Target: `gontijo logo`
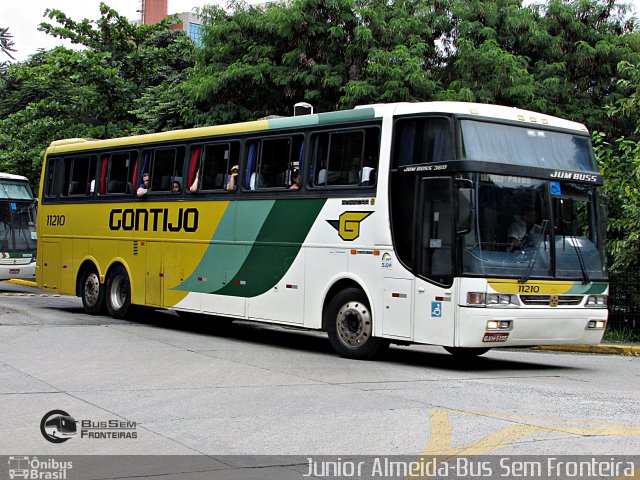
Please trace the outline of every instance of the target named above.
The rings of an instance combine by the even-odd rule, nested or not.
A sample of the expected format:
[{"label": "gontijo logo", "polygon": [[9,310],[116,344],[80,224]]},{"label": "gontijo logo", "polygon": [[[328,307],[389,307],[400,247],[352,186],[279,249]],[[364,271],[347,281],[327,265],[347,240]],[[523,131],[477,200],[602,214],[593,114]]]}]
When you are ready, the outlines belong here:
[{"label": "gontijo logo", "polygon": [[345,241],[352,241],[358,238],[360,234],[360,223],[372,214],[372,211],[348,211],[341,214],[338,220],[327,220],[327,222],[337,230],[341,239]]}]

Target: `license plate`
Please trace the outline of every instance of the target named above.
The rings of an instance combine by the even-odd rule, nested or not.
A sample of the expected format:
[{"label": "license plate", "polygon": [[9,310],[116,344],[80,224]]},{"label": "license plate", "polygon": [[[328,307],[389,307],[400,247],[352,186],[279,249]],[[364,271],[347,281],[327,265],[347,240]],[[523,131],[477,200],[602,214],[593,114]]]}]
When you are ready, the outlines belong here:
[{"label": "license plate", "polygon": [[509,334],[510,333],[485,333],[482,341],[485,342],[506,342],[508,338]]},{"label": "license plate", "polygon": [[9,272],[9,274],[14,275],[16,275],[20,273],[20,269],[10,269]]}]

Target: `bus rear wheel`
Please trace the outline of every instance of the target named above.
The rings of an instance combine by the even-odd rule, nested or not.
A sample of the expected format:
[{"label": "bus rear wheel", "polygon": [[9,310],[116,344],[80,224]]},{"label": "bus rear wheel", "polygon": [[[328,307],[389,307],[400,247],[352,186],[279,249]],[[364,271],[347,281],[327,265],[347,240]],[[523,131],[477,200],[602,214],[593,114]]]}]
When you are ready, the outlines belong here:
[{"label": "bus rear wheel", "polygon": [[131,308],[131,289],[130,282],[126,269],[120,265],[116,265],[108,275],[106,286],[106,305],[108,313],[114,318],[121,319],[125,317]]},{"label": "bus rear wheel", "polygon": [[80,279],[80,294],[82,299],[83,307],[87,314],[94,315],[102,313],[104,306],[104,295],[105,286],[100,283],[99,275],[95,268],[91,267],[84,270]]},{"label": "bus rear wheel", "polygon": [[373,321],[370,307],[363,291],[352,287],[341,290],[328,304],[324,312],[324,320],[330,343],[336,352],[345,357],[359,359],[366,359],[371,358],[380,353],[390,344],[387,340],[372,336],[373,328]]},{"label": "bus rear wheel", "polygon": [[488,352],[491,348],[476,348],[454,347],[449,347],[445,346],[444,348],[447,352],[456,357],[462,359],[473,358],[484,354]]}]

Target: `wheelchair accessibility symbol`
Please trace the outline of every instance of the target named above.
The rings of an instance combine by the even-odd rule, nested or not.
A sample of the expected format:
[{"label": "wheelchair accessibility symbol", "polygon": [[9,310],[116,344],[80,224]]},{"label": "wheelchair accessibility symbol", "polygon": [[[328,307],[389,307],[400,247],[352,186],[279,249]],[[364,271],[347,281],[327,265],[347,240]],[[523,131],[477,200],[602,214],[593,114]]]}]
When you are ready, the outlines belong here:
[{"label": "wheelchair accessibility symbol", "polygon": [[431,316],[434,317],[441,317],[442,315],[442,311],[441,302],[436,301],[432,301],[431,304]]}]

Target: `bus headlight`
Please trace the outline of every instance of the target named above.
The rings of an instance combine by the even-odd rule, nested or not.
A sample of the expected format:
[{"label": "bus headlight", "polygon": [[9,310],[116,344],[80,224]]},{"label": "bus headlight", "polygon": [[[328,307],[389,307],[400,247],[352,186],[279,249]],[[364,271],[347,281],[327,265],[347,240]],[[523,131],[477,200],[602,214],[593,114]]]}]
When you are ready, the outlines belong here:
[{"label": "bus headlight", "polygon": [[510,330],[511,328],[511,320],[488,320],[490,321],[487,321],[486,331],[506,330]]},{"label": "bus headlight", "polygon": [[485,293],[475,292],[468,292],[467,295],[467,304],[470,305],[479,305],[484,306],[485,302]]},{"label": "bus headlight", "polygon": [[519,306],[517,295],[507,294],[487,294],[479,292],[467,292],[467,305],[488,306],[499,306],[503,307],[514,306]]},{"label": "bus headlight", "polygon": [[607,296],[605,295],[590,295],[587,299],[586,303],[586,307],[597,308],[606,308],[607,306]]},{"label": "bus headlight", "polygon": [[517,306],[518,304],[517,296],[509,294],[486,294],[486,306]]},{"label": "bus headlight", "polygon": [[606,325],[606,321],[602,320],[590,320],[587,325],[588,330],[589,329],[604,329]]}]

